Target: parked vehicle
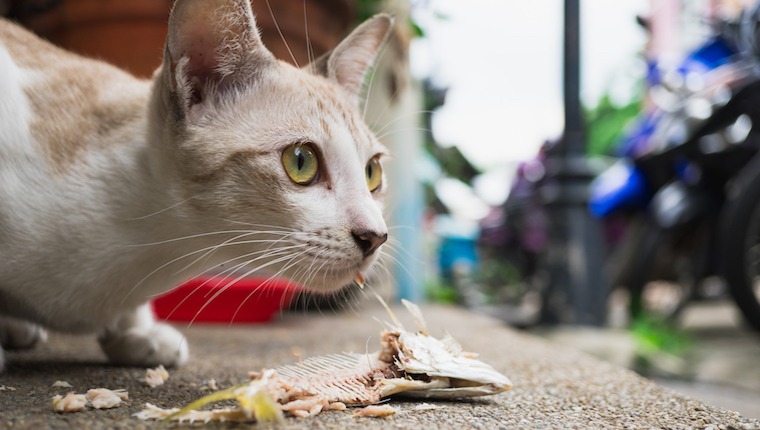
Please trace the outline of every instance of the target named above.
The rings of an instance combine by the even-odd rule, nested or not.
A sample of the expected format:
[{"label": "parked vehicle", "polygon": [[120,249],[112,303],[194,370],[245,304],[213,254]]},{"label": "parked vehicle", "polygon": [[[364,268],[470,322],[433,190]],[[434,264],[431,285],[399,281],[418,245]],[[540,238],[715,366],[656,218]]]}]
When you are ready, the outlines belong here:
[{"label": "parked vehicle", "polygon": [[[654,106],[642,114],[637,127],[628,134],[621,147],[623,158],[594,181],[590,203],[591,213],[605,220],[622,213],[628,220],[627,233],[613,259],[611,278],[614,286],[626,286],[631,293],[631,312],[635,316],[647,311],[675,317],[692,298],[700,295],[699,285],[708,279],[721,276],[750,323],[760,331],[760,288],[755,286],[760,275],[760,143],[760,72],[757,36],[758,14],[756,9],[744,14],[740,20],[714,22],[715,35],[687,56],[678,68],[656,76],[650,93]],[[676,281],[665,288],[649,282],[655,280]]]},{"label": "parked vehicle", "polygon": [[490,214],[481,221],[478,247],[481,257],[479,270],[478,289],[481,297],[488,296],[495,304],[491,314],[517,326],[528,326],[540,323],[543,304],[546,299],[548,277],[544,261],[549,239],[549,221],[540,191],[541,186],[546,179],[545,150],[556,142],[546,141],[534,159],[522,163],[518,166],[507,200],[499,207],[493,208]]}]

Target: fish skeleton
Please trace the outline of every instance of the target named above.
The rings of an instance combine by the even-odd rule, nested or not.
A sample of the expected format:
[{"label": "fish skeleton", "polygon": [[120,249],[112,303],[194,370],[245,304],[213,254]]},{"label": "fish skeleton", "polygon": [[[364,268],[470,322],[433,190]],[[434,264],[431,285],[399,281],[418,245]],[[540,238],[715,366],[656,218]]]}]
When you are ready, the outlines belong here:
[{"label": "fish skeleton", "polygon": [[[136,414],[139,418],[187,421],[236,420],[282,421],[282,410],[301,417],[314,415],[328,409],[343,409],[347,406],[363,406],[376,404],[386,397],[397,394],[409,397],[436,399],[450,399],[498,394],[512,388],[512,381],[489,365],[477,359],[477,354],[463,352],[461,346],[447,333],[442,340],[430,336],[426,323],[418,306],[406,300],[401,301],[414,318],[419,328],[418,332],[407,331],[382,299],[378,296],[394,323],[385,323],[386,328],[381,335],[381,351],[365,354],[351,352],[310,358],[298,363],[251,374],[251,381],[210,394],[181,409],[165,410],[146,403],[146,409]],[[226,399],[236,399],[240,408],[228,408],[209,411],[197,411],[204,405]]]}]

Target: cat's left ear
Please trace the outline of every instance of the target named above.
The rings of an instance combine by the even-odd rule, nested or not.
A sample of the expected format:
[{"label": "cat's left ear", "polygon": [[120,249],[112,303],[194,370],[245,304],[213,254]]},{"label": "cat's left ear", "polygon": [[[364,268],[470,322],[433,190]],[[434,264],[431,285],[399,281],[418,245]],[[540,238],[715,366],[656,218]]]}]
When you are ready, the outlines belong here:
[{"label": "cat's left ear", "polygon": [[360,25],[335,48],[323,55],[304,68],[314,73],[335,80],[350,94],[357,97],[361,88],[365,75],[375,58],[379,49],[388,36],[393,25],[393,17],[388,14],[377,14]]},{"label": "cat's left ear", "polygon": [[275,62],[274,57],[262,43],[251,8],[249,0],[177,0],[171,12],[165,50],[163,72],[171,90],[180,95],[184,110],[191,111],[195,106],[214,102],[214,98],[222,97],[234,87],[244,85],[255,77],[262,69]]}]

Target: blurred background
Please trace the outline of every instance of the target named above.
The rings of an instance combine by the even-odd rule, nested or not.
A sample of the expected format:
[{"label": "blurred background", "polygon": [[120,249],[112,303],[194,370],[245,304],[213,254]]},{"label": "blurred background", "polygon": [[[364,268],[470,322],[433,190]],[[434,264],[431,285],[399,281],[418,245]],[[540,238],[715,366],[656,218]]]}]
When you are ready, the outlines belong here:
[{"label": "blurred background", "polygon": [[[753,0],[537,0],[526,2],[485,0],[252,0],[264,42],[280,59],[305,66],[310,48],[317,56],[332,48],[357,24],[378,11],[390,11],[396,15],[396,28],[366,81],[364,114],[366,121],[395,154],[386,169],[391,183],[388,215],[392,238],[384,248],[381,269],[367,282],[386,296],[459,305],[578,348],[669,382],[675,388],[716,403],[736,397],[730,406],[751,417],[759,417],[760,367],[755,363],[760,350],[760,169],[758,125],[760,117],[760,14]],[[109,61],[147,78],[160,63],[171,0],[0,0],[0,11],[63,47]],[[340,296],[306,300],[308,306],[339,307],[363,297],[355,288]]]}]

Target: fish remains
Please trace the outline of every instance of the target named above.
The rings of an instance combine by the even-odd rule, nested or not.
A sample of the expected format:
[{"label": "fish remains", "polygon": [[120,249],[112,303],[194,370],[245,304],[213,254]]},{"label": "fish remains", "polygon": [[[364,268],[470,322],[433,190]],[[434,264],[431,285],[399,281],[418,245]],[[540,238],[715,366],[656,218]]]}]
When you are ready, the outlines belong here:
[{"label": "fish remains", "polygon": [[[447,333],[442,340],[430,336],[420,309],[410,301],[402,300],[420,328],[418,332],[407,332],[384,301],[378,297],[389,313],[393,323],[387,323],[381,338],[381,350],[372,354],[345,353],[311,358],[299,363],[253,373],[251,381],[210,394],[181,409],[162,409],[147,403],[146,409],[134,415],[142,419],[159,419],[195,422],[216,420],[253,421],[282,421],[282,410],[299,417],[313,416],[324,410],[377,404],[385,397],[398,394],[408,397],[435,399],[450,399],[498,394],[512,388],[511,381],[489,365],[477,359],[476,354],[463,352],[461,346]],[[203,405],[227,399],[236,399],[240,407],[198,411]]]}]

